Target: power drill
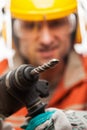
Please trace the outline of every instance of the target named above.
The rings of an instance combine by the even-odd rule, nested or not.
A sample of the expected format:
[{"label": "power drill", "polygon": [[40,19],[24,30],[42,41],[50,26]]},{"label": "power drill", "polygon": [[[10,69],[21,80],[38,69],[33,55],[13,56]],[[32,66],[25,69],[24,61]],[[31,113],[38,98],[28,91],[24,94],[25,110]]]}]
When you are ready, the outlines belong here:
[{"label": "power drill", "polygon": [[14,113],[23,107],[26,106],[27,110],[28,110],[28,114],[27,116],[33,117],[43,112],[45,112],[44,111],[46,104],[45,104],[42,102],[41,102],[40,98],[47,97],[49,95],[49,91],[48,82],[45,80],[40,80],[39,77],[39,73],[40,73],[50,68],[55,66],[59,61],[60,60],[54,59],[53,59],[46,63],[41,66],[37,67],[36,68],[31,65],[24,64],[15,69],[16,70],[11,71],[0,78],[0,116],[4,118],[5,117],[7,117]]}]

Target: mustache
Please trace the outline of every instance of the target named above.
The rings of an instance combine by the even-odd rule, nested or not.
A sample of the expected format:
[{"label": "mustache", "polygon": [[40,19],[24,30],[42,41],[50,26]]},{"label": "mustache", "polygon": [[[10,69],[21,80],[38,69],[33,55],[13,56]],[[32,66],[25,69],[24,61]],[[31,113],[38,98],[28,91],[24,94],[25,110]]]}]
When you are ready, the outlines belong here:
[{"label": "mustache", "polygon": [[43,45],[37,49],[38,51],[43,52],[51,51],[56,49],[59,48],[59,44],[55,45],[49,46],[51,45],[47,46],[49,45]]}]

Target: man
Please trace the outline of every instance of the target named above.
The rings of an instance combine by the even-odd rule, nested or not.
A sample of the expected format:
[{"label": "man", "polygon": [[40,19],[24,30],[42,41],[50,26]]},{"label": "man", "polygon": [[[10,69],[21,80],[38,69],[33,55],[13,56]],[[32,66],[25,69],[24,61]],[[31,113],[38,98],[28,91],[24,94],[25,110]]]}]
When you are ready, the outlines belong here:
[{"label": "man", "polygon": [[[87,77],[86,79],[87,71],[87,58],[79,55],[74,51],[73,47],[76,41],[77,43],[81,41],[80,36],[80,34],[78,38],[78,33],[80,33],[79,26],[79,22],[77,14],[77,4],[76,0],[65,0],[61,1],[55,0],[42,0],[44,1],[38,0],[22,0],[16,1],[18,0],[12,0],[11,3],[11,12],[13,20],[13,37],[15,44],[17,48],[17,51],[23,60],[24,62],[22,63],[27,63],[31,64],[35,66],[41,65],[51,59],[56,58],[60,60],[60,62],[56,67],[41,74],[40,78],[42,78],[48,80],[50,85],[50,95],[46,101],[48,103],[48,107],[54,107],[64,109],[69,109],[86,110],[87,108],[87,99],[86,95],[87,87]],[[17,63],[16,60],[15,63]]]},{"label": "man", "polygon": [[[35,66],[41,65],[51,59],[56,58],[60,60],[60,62],[56,68],[54,68],[42,74],[41,73],[41,78],[48,80],[50,84],[51,98],[52,96],[54,97],[49,100],[48,106],[54,106],[58,108],[71,109],[69,108],[76,109],[81,109],[85,110],[87,107],[86,103],[87,101],[85,91],[87,87],[86,86],[86,62],[82,62],[87,58],[84,58],[76,53],[73,48],[75,41],[80,39],[76,39],[76,34],[78,30],[78,26],[77,26],[79,23],[76,12],[76,8],[77,4],[75,0],[73,1],[66,0],[62,3],[56,0],[48,1],[43,1],[43,4],[42,2],[38,0],[32,1],[27,0],[22,2],[18,6],[18,1],[11,0],[11,12],[14,19],[13,22],[13,31],[14,37],[16,41],[15,43],[19,52],[22,57],[26,62]],[[55,90],[55,94],[53,94],[54,92]],[[81,41],[76,41],[79,42]]]}]

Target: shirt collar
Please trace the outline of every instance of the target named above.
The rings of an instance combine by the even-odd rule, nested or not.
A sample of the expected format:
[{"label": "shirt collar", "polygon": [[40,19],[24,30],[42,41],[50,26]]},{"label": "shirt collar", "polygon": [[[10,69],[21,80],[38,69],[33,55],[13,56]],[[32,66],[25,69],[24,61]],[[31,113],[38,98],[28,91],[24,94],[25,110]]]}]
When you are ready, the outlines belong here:
[{"label": "shirt collar", "polygon": [[79,55],[74,51],[73,50],[70,54],[68,62],[65,73],[64,74],[64,84],[65,88],[70,88],[70,86],[72,86],[83,80],[86,76],[86,75],[82,61],[80,55]]}]

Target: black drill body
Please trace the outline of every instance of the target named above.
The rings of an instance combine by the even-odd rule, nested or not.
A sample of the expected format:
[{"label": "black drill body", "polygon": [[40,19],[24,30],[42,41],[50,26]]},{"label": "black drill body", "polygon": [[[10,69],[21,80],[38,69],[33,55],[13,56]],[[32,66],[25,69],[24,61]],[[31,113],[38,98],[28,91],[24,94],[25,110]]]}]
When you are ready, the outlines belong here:
[{"label": "black drill body", "polygon": [[23,107],[24,107],[25,105],[29,112],[28,115],[29,116],[33,117],[40,113],[44,112],[45,104],[40,101],[40,96],[43,97],[45,97],[49,95],[48,86],[48,82],[44,80],[39,80],[39,74],[33,74],[32,76],[31,72],[34,68],[33,66],[24,64],[24,65],[19,66],[18,68],[6,74],[0,78],[0,115],[3,117],[7,117],[14,113]]}]

